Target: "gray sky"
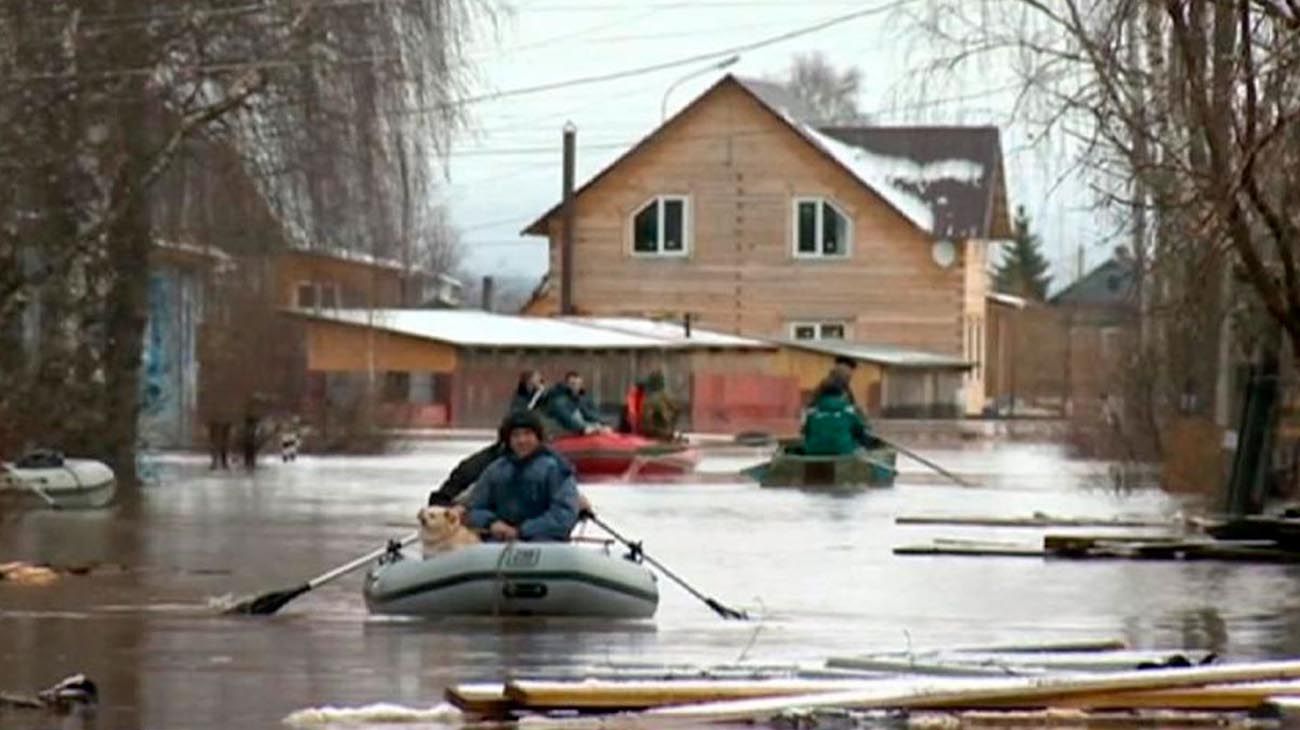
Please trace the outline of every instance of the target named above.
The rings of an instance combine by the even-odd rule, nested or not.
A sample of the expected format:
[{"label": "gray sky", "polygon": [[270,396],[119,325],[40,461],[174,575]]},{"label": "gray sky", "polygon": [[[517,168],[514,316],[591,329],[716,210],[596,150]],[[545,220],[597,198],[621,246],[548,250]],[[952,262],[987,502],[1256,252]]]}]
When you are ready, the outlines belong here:
[{"label": "gray sky", "polygon": [[[879,123],[995,124],[1001,128],[1012,205],[1025,204],[1054,264],[1054,289],[1074,273],[1077,247],[1088,246],[1087,266],[1101,262],[1113,245],[1103,239],[1112,232],[1087,209],[1090,199],[1083,181],[1071,170],[1070,145],[1060,138],[1030,144],[1028,125],[1011,123],[1015,77],[1011,70],[984,62],[941,82],[920,72],[936,55],[899,9],[919,8],[925,0],[870,0],[866,2],[751,0],[515,0],[513,14],[503,18],[495,34],[483,33],[468,50],[478,78],[472,94],[487,94],[653,65],[750,43],[860,10],[878,8],[883,11],[742,54],[741,60],[728,70],[741,76],[760,77],[782,73],[795,53],[821,51],[836,67],[857,66],[864,72],[860,107]],[[560,134],[567,119],[578,127],[578,182],[592,176],[659,124],[663,94],[675,81],[714,62],[701,62],[634,77],[476,103],[471,108],[474,130],[456,143],[448,161],[447,202],[466,247],[466,269],[472,272],[540,276],[546,269],[545,239],[519,236],[518,231],[559,200],[560,185]],[[676,86],[667,102],[670,116],[716,81],[723,72],[709,72]]]}]

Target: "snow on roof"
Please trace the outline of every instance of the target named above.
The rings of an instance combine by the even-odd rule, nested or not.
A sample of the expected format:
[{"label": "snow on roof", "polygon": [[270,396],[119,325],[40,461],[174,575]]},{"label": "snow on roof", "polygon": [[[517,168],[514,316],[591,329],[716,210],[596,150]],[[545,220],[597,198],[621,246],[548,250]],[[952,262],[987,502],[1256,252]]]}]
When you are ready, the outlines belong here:
[{"label": "snow on roof", "polygon": [[680,322],[623,317],[567,317],[566,320],[588,326],[642,336],[651,337],[699,347],[756,348],[772,347],[768,344],[757,340],[702,329],[692,323],[690,337],[686,337],[684,324]]},{"label": "snow on roof", "polygon": [[981,185],[985,174],[985,166],[977,161],[967,159],[951,158],[931,161],[923,163],[910,158],[881,154],[861,147],[851,146],[857,158],[864,164],[868,165],[889,180],[917,187],[923,187],[936,182],[947,180],[969,185]]},{"label": "snow on roof", "polygon": [[934,216],[929,206],[920,198],[896,186],[891,174],[900,168],[898,161],[907,162],[898,158],[890,158],[848,145],[832,138],[803,123],[791,120],[791,124],[812,143],[822,149],[862,182],[877,193],[921,230],[932,233],[934,225]]},{"label": "snow on roof", "polygon": [[344,249],[332,249],[293,245],[286,248],[289,252],[313,256],[337,259],[374,267],[402,271],[415,270],[415,266],[409,266],[397,260],[379,257],[363,252]]},{"label": "snow on roof", "polygon": [[783,340],[784,344],[794,347],[899,368],[969,369],[973,364],[960,357],[905,348],[889,345],[869,344],[832,340]]},{"label": "snow on roof", "polygon": [[361,326],[369,326],[395,333],[468,347],[586,349],[655,349],[709,347],[767,348],[766,343],[695,329],[689,339],[680,328],[665,324],[644,321],[644,326],[629,324],[640,320],[616,320],[618,327],[602,326],[576,318],[559,319],[498,314],[474,310],[379,309],[299,310],[290,310],[303,316]]}]

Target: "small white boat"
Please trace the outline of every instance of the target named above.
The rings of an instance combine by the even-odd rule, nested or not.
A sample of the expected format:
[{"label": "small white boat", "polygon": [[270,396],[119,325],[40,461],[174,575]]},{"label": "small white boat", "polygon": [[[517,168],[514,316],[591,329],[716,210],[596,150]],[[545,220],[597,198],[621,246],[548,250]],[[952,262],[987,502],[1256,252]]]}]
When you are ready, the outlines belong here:
[{"label": "small white boat", "polygon": [[40,452],[26,456],[13,463],[0,462],[0,505],[21,507],[45,507],[61,509],[86,509],[103,508],[112,501],[116,487],[115,475],[108,466],[99,461],[87,459],[66,459],[56,453]]},{"label": "small white boat", "polygon": [[657,579],[644,565],[602,548],[564,543],[488,543],[470,546],[422,561],[390,553],[368,575],[362,591],[371,613],[419,616],[513,616],[592,617],[624,619],[650,618],[658,607]]}]

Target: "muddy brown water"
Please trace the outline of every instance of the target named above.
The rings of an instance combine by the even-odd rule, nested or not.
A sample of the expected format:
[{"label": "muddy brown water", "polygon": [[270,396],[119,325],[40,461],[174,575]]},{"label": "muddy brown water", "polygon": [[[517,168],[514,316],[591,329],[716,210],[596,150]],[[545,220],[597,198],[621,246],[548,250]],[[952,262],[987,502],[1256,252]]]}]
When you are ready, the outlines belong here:
[{"label": "muddy brown water", "polygon": [[[575,670],[594,665],[810,661],[863,651],[1120,635],[1140,648],[1197,647],[1248,659],[1300,654],[1300,568],[1289,566],[1146,562],[1064,562],[1019,558],[895,557],[891,547],[941,537],[1033,542],[1043,531],[893,524],[898,514],[936,513],[1028,516],[1036,511],[1067,516],[1172,515],[1187,506],[1154,490],[1117,494],[1103,487],[1100,465],[1067,460],[1053,445],[976,445],[924,454],[984,487],[955,487],[906,462],[897,488],[841,497],[718,482],[717,475],[753,463],[752,454],[706,459],[707,484],[590,486],[587,491],[611,526],[644,539],[646,550],[712,596],[762,615],[758,622],[724,622],[665,580],[659,613],[654,623],[397,621],[368,617],[355,575],[298,599],[273,618],[219,616],[207,607],[209,598],[289,586],[371,549],[410,525],[427,492],[474,443],[434,441],[390,457],[304,458],[289,466],[269,461],[254,475],[213,473],[195,456],[159,457],[161,476],[137,508],[82,513],[38,511],[0,516],[0,558],[63,563],[106,561],[131,566],[127,572],[68,578],[46,588],[0,584],[0,690],[31,691],[77,671],[99,682],[103,703],[89,724],[103,728],[274,728],[295,709],[390,702],[423,709],[437,704],[449,683]],[[20,714],[0,714],[4,728],[79,726]]]}]

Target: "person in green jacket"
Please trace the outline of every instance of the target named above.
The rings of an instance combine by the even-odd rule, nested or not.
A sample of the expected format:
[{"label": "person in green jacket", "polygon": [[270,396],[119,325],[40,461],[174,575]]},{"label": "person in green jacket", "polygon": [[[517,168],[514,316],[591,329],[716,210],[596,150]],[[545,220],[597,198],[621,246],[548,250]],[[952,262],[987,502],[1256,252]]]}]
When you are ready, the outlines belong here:
[{"label": "person in green jacket", "polygon": [[676,437],[676,425],[680,412],[679,408],[666,391],[666,379],[663,371],[655,370],[648,375],[644,383],[644,398],[641,408],[639,432],[649,438],[670,441]]},{"label": "person in green jacket", "polygon": [[802,429],[804,454],[818,456],[834,456],[850,454],[859,448],[870,448],[875,441],[870,432],[869,426],[863,414],[847,398],[844,387],[836,382],[828,382],[819,388],[810,407],[806,412]]}]

